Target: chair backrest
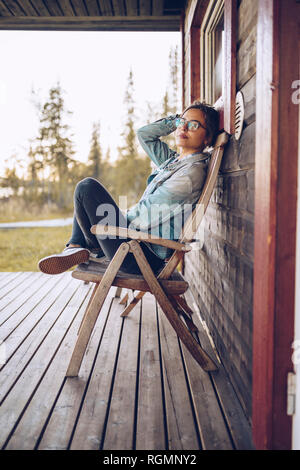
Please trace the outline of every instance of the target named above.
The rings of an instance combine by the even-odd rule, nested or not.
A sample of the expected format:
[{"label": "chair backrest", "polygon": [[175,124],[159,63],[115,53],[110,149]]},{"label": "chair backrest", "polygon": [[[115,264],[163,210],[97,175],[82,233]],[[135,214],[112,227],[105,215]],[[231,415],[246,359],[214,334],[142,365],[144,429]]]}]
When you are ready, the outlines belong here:
[{"label": "chair backrest", "polygon": [[205,213],[217,180],[219,170],[223,155],[224,149],[229,137],[226,132],[222,132],[218,137],[210,158],[208,166],[206,179],[199,199],[192,213],[186,222],[182,230],[179,242],[188,242],[192,241]]},{"label": "chair backrest", "polygon": [[[213,190],[215,186],[224,151],[224,147],[228,141],[229,135],[225,132],[221,132],[217,139],[209,161],[206,179],[202,192],[195,208],[183,227],[179,241],[188,243],[192,241],[201,222],[204,216],[212,194]],[[175,251],[163,269],[158,277],[161,279],[168,278],[172,273],[182,258],[183,256],[183,252]]]}]

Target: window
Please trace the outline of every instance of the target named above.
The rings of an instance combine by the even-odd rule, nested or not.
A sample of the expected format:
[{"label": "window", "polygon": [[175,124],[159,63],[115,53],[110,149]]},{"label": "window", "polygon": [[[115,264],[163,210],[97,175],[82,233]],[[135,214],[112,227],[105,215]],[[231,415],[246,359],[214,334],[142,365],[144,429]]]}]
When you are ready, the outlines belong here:
[{"label": "window", "polygon": [[200,36],[200,80],[201,84],[200,93],[201,99],[213,105],[223,95],[224,71],[224,0],[216,0],[211,2],[210,2],[202,22]]},{"label": "window", "polygon": [[223,95],[223,91],[222,87],[224,79],[224,13],[222,16],[214,31],[214,46],[212,51],[213,55],[212,80],[213,80],[212,87],[212,102],[214,103]]},{"label": "window", "polygon": [[236,32],[237,10],[237,0],[199,0],[194,3],[195,7],[190,25],[188,29],[190,34],[190,101],[198,99],[214,105],[218,108],[223,109],[224,126],[224,130],[230,134],[234,133],[235,104],[236,86]]}]

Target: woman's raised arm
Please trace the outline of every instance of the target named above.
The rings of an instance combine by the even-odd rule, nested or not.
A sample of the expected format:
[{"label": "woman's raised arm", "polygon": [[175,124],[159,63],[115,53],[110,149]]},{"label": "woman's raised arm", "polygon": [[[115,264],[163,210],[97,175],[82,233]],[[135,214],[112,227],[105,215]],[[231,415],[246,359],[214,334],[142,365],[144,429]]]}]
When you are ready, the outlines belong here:
[{"label": "woman's raised arm", "polygon": [[169,148],[168,145],[160,140],[160,137],[166,136],[175,131],[176,127],[175,122],[178,115],[172,115],[167,117],[146,125],[139,129],[137,132],[138,139],[142,147],[156,165],[159,166],[171,157],[171,156],[176,154],[176,151]]}]

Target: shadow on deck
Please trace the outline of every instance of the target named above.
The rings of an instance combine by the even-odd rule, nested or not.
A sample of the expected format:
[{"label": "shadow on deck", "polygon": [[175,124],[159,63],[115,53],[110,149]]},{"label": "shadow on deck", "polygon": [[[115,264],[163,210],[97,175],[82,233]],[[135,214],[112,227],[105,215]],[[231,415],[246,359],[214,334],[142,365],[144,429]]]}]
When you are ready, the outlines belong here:
[{"label": "shadow on deck", "polygon": [[[24,272],[20,273],[0,273],[0,334],[2,363],[0,373],[0,448],[13,450],[32,449],[120,450],[141,449],[145,450],[252,449],[250,428],[226,374],[221,365],[218,372],[205,373],[187,352],[153,298],[148,292],[127,318],[120,317],[123,307],[115,296],[116,288],[111,288],[93,332],[77,378],[65,378],[65,374],[74,346],[78,329],[93,286],[72,278],[70,272],[55,276],[48,276],[41,273]],[[192,317],[199,328],[199,340],[209,353],[213,355],[209,340],[196,313]]]}]

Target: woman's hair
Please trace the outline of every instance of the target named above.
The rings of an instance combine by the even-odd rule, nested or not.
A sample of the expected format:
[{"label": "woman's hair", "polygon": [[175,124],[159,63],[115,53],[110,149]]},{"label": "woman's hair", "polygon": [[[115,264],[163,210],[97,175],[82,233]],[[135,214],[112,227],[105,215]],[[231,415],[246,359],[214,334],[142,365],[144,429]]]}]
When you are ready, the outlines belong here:
[{"label": "woman's hair", "polygon": [[214,145],[216,139],[219,132],[219,112],[212,106],[203,102],[195,101],[190,105],[183,111],[182,115],[190,109],[198,109],[203,112],[207,129],[207,135],[210,140],[210,145]]}]

